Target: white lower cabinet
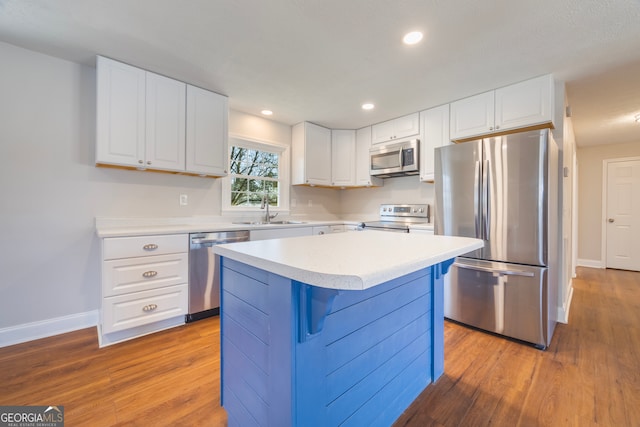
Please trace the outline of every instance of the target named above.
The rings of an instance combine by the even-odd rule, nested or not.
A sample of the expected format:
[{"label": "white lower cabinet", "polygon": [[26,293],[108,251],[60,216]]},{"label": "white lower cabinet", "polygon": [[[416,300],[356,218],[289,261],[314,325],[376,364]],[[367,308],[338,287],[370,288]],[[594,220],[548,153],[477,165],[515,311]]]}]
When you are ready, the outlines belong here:
[{"label": "white lower cabinet", "polygon": [[102,282],[102,300],[100,330],[100,345],[103,346],[123,341],[184,323],[184,317],[188,309],[188,234],[173,235],[121,237],[103,239]]},{"label": "white lower cabinet", "polygon": [[341,224],[337,225],[316,226],[312,227],[312,234],[315,235],[321,235],[334,233],[343,232],[345,231],[345,226]]},{"label": "white lower cabinet", "polygon": [[278,228],[268,229],[250,230],[250,241],[261,240],[292,237],[307,236],[312,235],[312,227],[297,227],[293,228]]}]

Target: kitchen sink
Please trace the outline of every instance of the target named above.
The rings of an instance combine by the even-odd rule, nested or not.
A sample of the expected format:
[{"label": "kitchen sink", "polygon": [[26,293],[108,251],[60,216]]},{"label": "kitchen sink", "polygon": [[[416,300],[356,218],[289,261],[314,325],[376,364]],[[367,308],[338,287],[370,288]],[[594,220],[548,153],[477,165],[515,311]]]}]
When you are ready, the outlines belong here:
[{"label": "kitchen sink", "polygon": [[248,221],[232,222],[232,224],[253,225],[276,225],[297,224],[306,224],[306,222],[300,221],[282,220],[278,220],[280,221],[273,221],[269,222],[263,221]]}]

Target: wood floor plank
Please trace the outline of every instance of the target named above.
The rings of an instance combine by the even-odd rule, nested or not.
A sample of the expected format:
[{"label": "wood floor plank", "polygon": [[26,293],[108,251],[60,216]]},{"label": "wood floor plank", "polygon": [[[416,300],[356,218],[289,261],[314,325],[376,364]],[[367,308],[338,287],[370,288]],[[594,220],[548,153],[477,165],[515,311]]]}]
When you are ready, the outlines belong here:
[{"label": "wood floor plank", "polygon": [[[640,273],[622,271],[579,268],[574,287],[569,324],[558,324],[550,348],[543,351],[451,322],[445,322],[445,373],[437,382],[426,389],[396,422],[395,426],[423,427],[484,426],[640,426]],[[92,328],[0,349],[0,405],[42,405],[57,404],[65,406],[66,422],[68,426],[147,426],[151,425],[226,426],[227,416],[220,404],[220,318],[215,317],[104,348],[98,348],[96,330]]]}]

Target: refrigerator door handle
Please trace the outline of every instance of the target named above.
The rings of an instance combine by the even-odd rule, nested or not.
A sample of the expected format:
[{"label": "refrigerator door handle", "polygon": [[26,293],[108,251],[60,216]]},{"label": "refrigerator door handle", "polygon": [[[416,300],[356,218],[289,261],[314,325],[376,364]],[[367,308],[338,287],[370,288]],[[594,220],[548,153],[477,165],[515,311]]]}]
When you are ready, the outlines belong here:
[{"label": "refrigerator door handle", "polygon": [[474,182],[474,212],[475,234],[476,238],[482,238],[480,227],[481,229],[481,216],[480,205],[482,200],[481,175],[480,161],[475,161]]},{"label": "refrigerator door handle", "polygon": [[484,234],[484,239],[489,241],[490,237],[491,212],[490,205],[490,161],[486,159],[483,172],[484,176],[483,184],[484,182],[484,195],[483,200],[484,206],[483,206],[484,228],[483,226]]},{"label": "refrigerator door handle", "polygon": [[494,273],[500,275],[522,276],[527,277],[533,277],[535,273],[531,272],[518,270],[506,270],[489,268],[489,267],[476,266],[454,262],[453,266],[470,270],[474,270],[484,272]]}]

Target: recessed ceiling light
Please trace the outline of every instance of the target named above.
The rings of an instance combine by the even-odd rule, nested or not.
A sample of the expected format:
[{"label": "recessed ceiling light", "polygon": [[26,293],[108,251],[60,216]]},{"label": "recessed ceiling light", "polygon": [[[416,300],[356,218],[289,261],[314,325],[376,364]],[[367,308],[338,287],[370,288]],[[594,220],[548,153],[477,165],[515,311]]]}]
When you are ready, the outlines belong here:
[{"label": "recessed ceiling light", "polygon": [[375,107],[374,104],[370,103],[366,103],[362,104],[362,109],[365,110],[371,110]]},{"label": "recessed ceiling light", "polygon": [[406,34],[403,38],[403,42],[408,45],[412,45],[417,43],[421,41],[423,37],[422,33],[418,31],[414,31]]},{"label": "recessed ceiling light", "polygon": [[266,109],[261,111],[262,114],[268,116],[270,116],[274,113],[270,110],[266,110]]}]

